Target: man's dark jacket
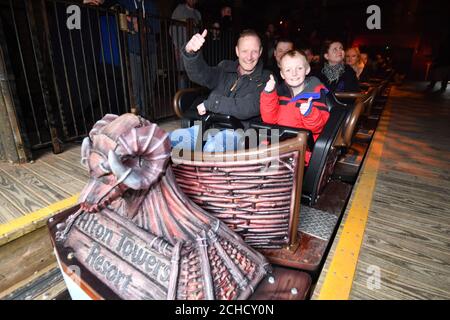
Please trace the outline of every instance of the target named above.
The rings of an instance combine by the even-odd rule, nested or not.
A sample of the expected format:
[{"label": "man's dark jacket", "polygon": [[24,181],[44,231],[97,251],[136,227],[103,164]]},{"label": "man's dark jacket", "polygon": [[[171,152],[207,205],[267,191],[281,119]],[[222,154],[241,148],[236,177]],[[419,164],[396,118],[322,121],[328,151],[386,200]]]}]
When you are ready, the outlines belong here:
[{"label": "man's dark jacket", "polygon": [[261,59],[252,74],[240,76],[238,72],[238,61],[224,60],[214,67],[209,67],[203,58],[201,53],[189,54],[183,49],[182,54],[186,71],[190,80],[211,90],[209,97],[204,102],[205,107],[208,111],[233,116],[241,120],[246,120],[260,115],[260,94],[269,78],[270,72],[263,70],[263,65]]}]

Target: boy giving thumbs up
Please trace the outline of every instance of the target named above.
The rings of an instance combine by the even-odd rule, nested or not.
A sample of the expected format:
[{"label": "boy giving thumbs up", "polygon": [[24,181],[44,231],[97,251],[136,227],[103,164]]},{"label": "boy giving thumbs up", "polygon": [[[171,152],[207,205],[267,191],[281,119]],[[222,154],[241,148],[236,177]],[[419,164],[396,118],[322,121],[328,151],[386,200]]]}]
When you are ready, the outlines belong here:
[{"label": "boy giving thumbs up", "polygon": [[[286,53],[280,60],[280,73],[284,82],[278,85],[275,91],[276,83],[272,74],[260,97],[260,109],[262,120],[267,123],[307,129],[312,131],[314,140],[315,141],[322,131],[329,117],[329,112],[325,102],[325,96],[328,91],[324,85],[315,77],[305,77],[310,71],[310,67],[304,54],[297,50],[293,50]],[[304,164],[308,165],[311,156],[311,152],[307,151]]]}]

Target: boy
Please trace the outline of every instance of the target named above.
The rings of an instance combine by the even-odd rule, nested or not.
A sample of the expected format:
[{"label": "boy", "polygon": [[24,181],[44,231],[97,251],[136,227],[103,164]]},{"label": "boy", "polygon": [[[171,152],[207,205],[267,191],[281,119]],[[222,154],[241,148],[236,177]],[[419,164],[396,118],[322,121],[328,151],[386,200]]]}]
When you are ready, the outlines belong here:
[{"label": "boy", "polygon": [[[276,124],[293,127],[304,128],[312,131],[314,142],[318,137],[330,116],[325,101],[325,95],[328,91],[324,85],[315,77],[305,78],[310,71],[310,66],[304,54],[298,50],[291,50],[281,57],[280,64],[280,73],[284,82],[275,90],[276,83],[272,75],[266,85],[264,90],[261,94],[260,101],[260,108],[262,120],[267,123]],[[305,164],[308,165],[312,153],[308,150],[305,156]]]}]

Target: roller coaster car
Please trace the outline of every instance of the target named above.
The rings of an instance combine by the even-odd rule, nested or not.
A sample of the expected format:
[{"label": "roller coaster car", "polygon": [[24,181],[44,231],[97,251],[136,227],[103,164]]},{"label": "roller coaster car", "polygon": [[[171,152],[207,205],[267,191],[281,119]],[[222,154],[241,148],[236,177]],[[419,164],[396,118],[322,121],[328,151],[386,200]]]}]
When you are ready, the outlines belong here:
[{"label": "roller coaster car", "polygon": [[115,115],[108,114],[98,122],[83,141],[80,160],[89,172],[89,181],[79,196],[79,204],[49,219],[48,226],[58,262],[72,298],[77,299],[143,299],[218,300],[255,299],[305,299],[311,284],[311,277],[303,272],[277,267],[273,270],[265,257],[247,244],[221,221],[190,201],[177,185],[170,162],[171,146],[166,132],[147,120],[133,114]]},{"label": "roller coaster car", "polygon": [[[233,230],[239,233],[247,243],[260,250],[271,261],[278,264],[311,271],[317,270],[329,240],[316,238],[299,230],[299,210],[301,201],[310,206],[316,204],[320,196],[331,177],[337,158],[344,149],[349,146],[357,120],[362,111],[363,106],[362,102],[353,106],[340,103],[332,94],[328,94],[326,99],[330,114],[329,119],[318,139],[314,142],[310,130],[265,124],[255,119],[251,120],[247,126],[258,131],[262,140],[269,136],[271,131],[278,130],[280,143],[269,145],[269,150],[250,149],[238,151],[234,153],[202,153],[193,152],[189,158],[172,153],[172,161],[177,182],[183,191],[195,202],[210,213],[226,222]],[[198,96],[207,94],[204,89],[198,88],[178,92],[174,100],[175,113],[182,118],[182,125],[191,126],[196,121],[202,121],[203,128],[243,128],[244,124],[232,117],[213,114],[202,118],[190,106],[199,104],[203,99]],[[273,154],[279,154],[276,172],[264,172],[274,159]],[[312,151],[309,165],[303,173],[305,152],[306,148]]]},{"label": "roller coaster car", "polygon": [[[331,176],[336,160],[342,148],[349,147],[356,125],[358,119],[369,97],[367,94],[361,96],[364,100],[360,99],[354,105],[341,103],[332,93],[328,93],[326,98],[326,102],[330,113],[329,119],[318,139],[314,142],[311,131],[300,128],[295,128],[264,123],[258,118],[250,120],[248,126],[258,131],[264,130],[263,139],[276,129],[279,134],[279,141],[283,141],[287,139],[295,137],[299,132],[306,132],[306,137],[307,147],[312,153],[309,166],[305,171],[303,182],[303,190],[302,197],[304,202],[308,204],[312,204],[316,203],[319,196]],[[203,128],[207,130],[212,127],[217,128],[222,128],[241,129],[245,127],[243,123],[237,119],[231,116],[216,114],[210,114],[205,117],[200,116],[192,106],[199,104],[206,96],[207,91],[203,88],[192,88],[178,91],[174,100],[174,109],[176,113],[181,119],[183,127],[193,126],[195,121],[202,121]]]}]

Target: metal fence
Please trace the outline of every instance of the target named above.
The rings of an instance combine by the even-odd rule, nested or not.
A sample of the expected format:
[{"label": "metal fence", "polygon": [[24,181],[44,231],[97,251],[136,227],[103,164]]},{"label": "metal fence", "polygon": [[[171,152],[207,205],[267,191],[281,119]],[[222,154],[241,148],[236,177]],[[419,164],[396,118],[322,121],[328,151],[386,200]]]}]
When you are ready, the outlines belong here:
[{"label": "metal fence", "polygon": [[[122,114],[133,110],[153,121],[173,116],[172,99],[178,89],[193,86],[187,78],[179,56],[179,49],[196,30],[192,24],[149,15],[137,14],[125,16],[120,11],[80,5],[81,29],[69,29],[67,25],[68,14],[67,8],[74,3],[61,0],[0,0],[0,26],[4,35],[1,45],[6,48],[16,91],[15,107],[31,149],[52,145],[55,152],[59,152],[62,143],[85,137],[94,123],[107,113]],[[233,35],[210,30],[203,52],[207,62],[214,65],[223,59],[234,58]]]}]

